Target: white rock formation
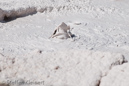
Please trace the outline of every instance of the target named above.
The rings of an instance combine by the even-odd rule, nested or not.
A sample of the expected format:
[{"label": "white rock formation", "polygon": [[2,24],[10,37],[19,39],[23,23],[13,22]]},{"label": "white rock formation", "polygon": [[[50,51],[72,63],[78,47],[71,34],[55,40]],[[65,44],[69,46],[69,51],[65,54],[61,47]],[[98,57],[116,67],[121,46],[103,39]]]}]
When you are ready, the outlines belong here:
[{"label": "white rock formation", "polygon": [[70,50],[68,51],[48,52],[43,52],[35,51],[31,53],[30,54],[15,58],[7,57],[3,55],[0,56],[0,71],[1,69],[0,76],[0,81],[12,80],[16,80],[20,79],[34,81],[43,81],[45,86],[98,86],[100,83],[101,78],[106,75],[113,66],[122,64],[124,61],[124,57],[120,54],[109,53],[103,52],[94,52],[82,50]]},{"label": "white rock formation", "polygon": [[[120,54],[116,54],[99,52],[95,52],[79,50],[78,51],[76,49],[83,49],[97,50],[113,52],[119,52],[124,54],[129,60],[128,55],[129,49],[129,34],[128,36],[129,31],[128,27],[129,17],[129,0],[97,0],[99,1],[93,0],[0,0],[0,21],[22,16],[24,16],[38,12],[44,12],[42,13],[38,13],[35,15],[17,19],[13,21],[6,23],[0,23],[0,54],[0,84],[8,80],[13,81],[17,81],[15,80],[26,82],[27,80],[32,81],[37,81],[41,82],[45,86],[100,86],[98,85],[105,86],[128,86],[128,63],[121,66],[113,67],[113,66],[122,64],[124,61],[124,57]],[[51,35],[51,31],[53,31],[53,27],[62,21],[66,22],[74,22],[69,26],[74,27],[73,31],[77,36],[76,42],[71,42],[64,40],[60,42],[58,41],[52,41],[47,38]],[[45,52],[39,51],[35,51],[27,55],[22,55],[34,50],[35,49],[40,49]],[[61,35],[67,38],[68,34],[66,33],[65,35]],[[15,86],[18,86],[18,83],[15,83]],[[75,51],[74,50],[68,51],[71,49],[75,49]],[[34,84],[30,85],[33,86]]]},{"label": "white rock formation", "polygon": [[71,38],[72,36],[72,35],[70,31],[70,26],[67,26],[63,21],[54,31],[53,36],[52,34],[51,38],[56,38],[54,37],[58,38],[63,39]]},{"label": "white rock formation", "polygon": [[125,63],[125,64],[118,66],[116,66],[111,69],[107,75],[108,76],[106,76],[102,78],[100,86],[129,86],[129,63]]},{"label": "white rock formation", "polygon": [[[79,0],[75,0],[71,2],[72,1],[67,0],[69,1],[65,0],[59,0],[61,1],[57,0],[33,0],[35,1],[31,0],[21,0],[23,1],[19,0],[6,0],[2,1],[2,0],[0,2],[0,8],[4,11],[2,12],[0,12],[0,15],[3,15],[1,16],[0,17],[0,21],[2,21],[5,15],[8,17],[18,17],[27,15],[32,14],[38,12],[46,12],[44,13],[50,12],[54,10],[55,14],[56,13],[59,11],[63,10],[68,10],[66,11],[74,9],[74,10],[76,9],[74,8],[79,9],[81,8],[79,7],[74,7],[74,5],[77,6],[74,4],[77,4]],[[86,5],[89,0],[85,0],[85,2],[82,2],[81,0],[80,4],[83,4],[83,5],[80,6],[84,7],[82,6],[85,4]],[[63,11],[61,12],[65,13]],[[3,14],[4,13],[4,16]]]}]

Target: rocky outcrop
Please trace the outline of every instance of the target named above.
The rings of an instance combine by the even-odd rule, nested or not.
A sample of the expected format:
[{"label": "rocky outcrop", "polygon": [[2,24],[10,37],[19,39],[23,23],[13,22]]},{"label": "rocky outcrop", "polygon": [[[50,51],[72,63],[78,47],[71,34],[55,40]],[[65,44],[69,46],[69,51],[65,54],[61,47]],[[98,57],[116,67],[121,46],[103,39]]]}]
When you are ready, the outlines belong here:
[{"label": "rocky outcrop", "polygon": [[[7,20],[3,18],[12,19],[19,17],[25,16],[37,13],[37,12],[46,13],[52,12],[54,9],[55,14],[56,13],[60,11],[62,11],[64,15],[64,11],[61,10],[68,10],[66,11],[78,9],[82,8],[80,6],[84,7],[82,6],[85,4],[85,5],[88,4],[89,1],[86,0],[85,2],[81,1],[77,0],[72,1],[70,0],[59,0],[61,1],[57,0],[33,0],[35,1],[29,0],[21,0],[23,1],[16,0],[18,1],[14,0],[3,0],[5,1],[0,1],[0,8],[4,11],[0,11],[0,21],[7,21]],[[79,4],[83,4],[83,5],[77,6],[76,7],[76,3],[78,3],[78,1],[81,3]]]},{"label": "rocky outcrop", "polygon": [[8,80],[13,80],[13,81],[21,79],[23,79],[25,83],[27,81],[25,80],[36,81],[42,81],[45,86],[99,86],[101,82],[101,78],[107,75],[112,68],[117,65],[121,65],[125,61],[124,57],[120,54],[104,52],[97,52],[82,50],[71,50],[67,51],[49,52],[47,52],[35,51],[31,53],[20,57],[16,57],[14,58],[5,56],[1,54],[0,59],[0,63],[1,67],[0,68],[1,70],[0,75],[1,77],[0,78],[1,82],[5,82]]},{"label": "rocky outcrop", "polygon": [[129,86],[129,64],[127,63],[125,64],[113,67],[109,72],[110,73],[106,74],[108,75],[102,78],[100,86]]}]

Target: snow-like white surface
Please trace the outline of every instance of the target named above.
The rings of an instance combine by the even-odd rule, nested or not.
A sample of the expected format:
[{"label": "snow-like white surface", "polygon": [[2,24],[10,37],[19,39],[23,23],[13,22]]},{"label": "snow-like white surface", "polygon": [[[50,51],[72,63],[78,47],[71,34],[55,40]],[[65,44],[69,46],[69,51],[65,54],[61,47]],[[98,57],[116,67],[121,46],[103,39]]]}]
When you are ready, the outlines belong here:
[{"label": "snow-like white surface", "polygon": [[[80,0],[82,1],[76,0],[72,1],[72,0],[40,0],[36,0],[32,1],[28,0],[2,0],[0,6],[0,8],[4,11],[5,11],[6,16],[12,16],[10,15],[17,17],[17,15],[23,15],[30,12],[30,11],[34,12],[30,9],[38,9],[40,6],[40,9],[46,7],[52,6],[53,10],[48,12],[44,11],[43,13],[37,13],[37,14],[19,18],[10,22],[4,23],[0,23],[0,37],[1,41],[0,46],[0,52],[9,54],[9,51],[12,55],[14,53],[13,52],[17,54],[23,52],[28,52],[34,49],[39,49],[39,48],[46,51],[48,50],[52,51],[54,50],[71,49],[75,48],[84,49],[98,50],[105,51],[118,52],[124,54],[127,59],[128,59],[129,45],[129,27],[128,23],[129,15],[128,5],[129,1],[127,0],[98,0],[97,2],[94,0]],[[72,29],[72,33],[76,35],[76,41],[74,42],[63,40],[48,39],[51,35],[53,32],[55,27],[56,27],[63,22],[65,22],[65,23],[70,25]],[[59,10],[58,11],[58,6],[64,6],[64,10],[63,8]],[[4,12],[0,11],[0,16],[1,16],[5,17],[1,14]],[[79,25],[75,24],[79,22]]]},{"label": "snow-like white surface", "polygon": [[101,82],[103,82],[99,85],[102,86],[129,86],[129,80],[128,82],[129,78],[129,64],[127,63],[125,64],[124,64],[120,66],[113,67],[109,72],[107,76],[102,78]]},{"label": "snow-like white surface", "polygon": [[[88,49],[93,50],[108,51],[122,53],[128,60],[129,44],[129,34],[128,36],[129,31],[128,26],[129,28],[127,21],[120,17],[115,14],[110,14],[110,17],[107,13],[101,18],[95,18],[92,13],[80,14],[79,13],[73,14],[69,13],[68,15],[56,16],[57,15],[54,16],[50,14],[46,15],[39,13],[38,14],[21,18],[19,18],[10,22],[5,23],[1,23],[0,34],[0,40],[1,38],[0,47],[0,52],[7,55],[18,55],[29,52],[32,50],[36,49],[40,49],[44,51],[55,51],[59,50],[76,49]],[[58,25],[62,23],[62,21],[69,25],[72,29],[71,32],[76,35],[75,36],[75,40],[74,42],[69,39],[65,40],[53,39],[49,39],[54,30]],[[81,24],[76,26],[75,22],[80,22]],[[119,21],[118,21],[114,19],[118,19],[119,17]]]},{"label": "snow-like white surface", "polygon": [[1,67],[0,79],[2,82],[2,80],[6,82],[8,80],[16,80],[20,79],[27,80],[33,81],[32,80],[36,81],[40,80],[44,81],[44,85],[47,86],[65,86],[63,85],[70,86],[98,86],[100,82],[100,80],[103,76],[107,75],[108,71],[113,67],[117,65],[121,65],[125,61],[124,57],[120,54],[104,52],[95,52],[83,50],[75,50],[52,52],[41,52],[40,50],[36,50],[28,54],[18,57],[8,57],[1,55],[0,57],[1,63],[0,61]]},{"label": "snow-like white surface", "polygon": [[[90,86],[95,86],[105,73],[110,70],[111,64],[112,64],[118,61],[119,64],[119,57],[121,58],[121,56],[114,56],[113,57],[112,53],[121,53],[128,61],[129,59],[129,8],[129,1],[127,0],[70,0],[0,0],[0,19],[1,23],[0,24],[0,54],[1,56],[0,61],[8,57],[17,60],[15,64],[19,65],[19,63],[28,64],[22,59],[27,59],[29,65],[35,63],[32,67],[39,72],[39,74],[32,76],[32,74],[28,75],[26,73],[34,71],[28,69],[28,66],[25,66],[23,70],[21,68],[25,65],[21,65],[19,69],[22,71],[28,70],[28,72],[23,74],[22,75],[20,71],[18,75],[26,76],[26,78],[38,80],[36,77],[40,77],[42,73],[48,74],[51,68],[41,70],[37,68],[35,69],[36,63],[41,67],[42,64],[48,64],[48,66],[56,64],[52,59],[57,58],[57,64],[60,64],[66,67],[67,63],[63,65],[59,60],[63,58],[63,62],[67,60],[67,58],[76,62],[80,60],[82,65],[76,67],[83,71],[80,71],[76,69],[72,69],[69,73],[73,73],[64,79],[65,75],[63,75],[67,69],[63,69],[57,73],[51,72],[53,74],[52,78],[46,80],[56,83],[55,84],[67,83],[71,85],[75,81],[75,85],[83,86],[87,84]],[[54,30],[60,23],[64,22],[71,27],[71,33],[75,35],[74,40],[70,38],[64,40],[53,38],[49,39]],[[96,55],[94,52],[100,50],[98,58],[92,57],[96,60],[91,60],[89,61],[92,62],[87,64],[82,62],[85,58],[90,59],[91,55],[87,56],[90,51],[86,51],[86,54],[85,54],[79,50],[92,50],[94,55]],[[8,72],[4,71],[0,72],[1,75],[4,76],[4,73],[8,78],[8,76],[13,77],[6,73],[12,74],[18,70],[15,69],[17,66],[10,63],[8,64],[13,65],[14,69],[9,69],[9,65],[2,62],[0,66],[3,65],[7,67]],[[99,69],[99,64],[104,63],[100,58],[103,53],[108,62],[107,64],[105,59],[105,65],[101,65]],[[32,52],[39,49],[43,54],[40,54],[33,58]],[[95,69],[93,68],[90,70],[84,67],[86,65],[93,66],[94,61],[96,64]],[[41,60],[41,61],[46,59],[47,55],[53,57],[48,59],[43,63],[37,61]],[[62,78],[57,82],[53,80],[59,80],[59,77],[55,78],[56,74],[60,74]],[[84,74],[85,69],[87,73],[93,77],[86,76],[86,77],[80,74]],[[70,62],[68,68],[72,68],[75,63]],[[71,57],[72,55],[70,53],[74,53],[76,58]],[[66,52],[61,56],[59,52],[64,52],[62,51]],[[68,53],[70,50],[70,52],[66,58],[64,54]],[[14,17],[18,18],[7,22],[12,18],[16,18]],[[109,52],[108,54],[104,54],[105,50]],[[7,62],[11,60],[7,58]],[[42,76],[46,79],[46,75]],[[47,69],[49,71],[43,71]],[[78,80],[82,81],[82,82],[78,82]],[[83,82],[85,79],[86,83]],[[72,52],[71,50],[76,50]],[[107,68],[106,70],[102,68]],[[12,72],[9,70],[13,70]],[[77,73],[73,72],[77,71]],[[87,57],[83,56],[86,55]],[[85,61],[88,62],[89,60]],[[124,59],[120,60],[121,61]],[[88,81],[89,78],[89,83]]]}]

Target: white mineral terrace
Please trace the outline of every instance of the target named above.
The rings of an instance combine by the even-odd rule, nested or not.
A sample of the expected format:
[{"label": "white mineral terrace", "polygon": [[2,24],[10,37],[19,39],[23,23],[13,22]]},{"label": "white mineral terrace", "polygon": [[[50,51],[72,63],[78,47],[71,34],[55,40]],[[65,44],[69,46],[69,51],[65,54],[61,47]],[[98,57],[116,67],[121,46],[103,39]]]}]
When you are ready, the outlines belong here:
[{"label": "white mineral terrace", "polygon": [[0,0],[0,86],[129,86],[129,30],[129,0]]}]

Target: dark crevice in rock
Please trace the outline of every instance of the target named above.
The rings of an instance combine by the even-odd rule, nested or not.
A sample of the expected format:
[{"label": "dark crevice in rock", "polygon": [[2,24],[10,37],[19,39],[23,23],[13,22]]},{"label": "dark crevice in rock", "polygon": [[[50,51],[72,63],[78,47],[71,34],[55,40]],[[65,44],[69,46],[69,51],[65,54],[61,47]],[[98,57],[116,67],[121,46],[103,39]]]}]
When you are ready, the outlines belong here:
[{"label": "dark crevice in rock", "polygon": [[2,15],[3,18],[0,18],[3,20],[0,20],[0,22],[4,23],[12,21],[16,19],[16,18],[27,17],[25,16],[36,14],[37,12],[35,7],[30,7],[25,9],[23,8],[19,8],[19,9],[15,11],[15,10],[6,11],[2,10],[3,14],[3,17]]},{"label": "dark crevice in rock", "polygon": [[8,22],[15,19],[15,18],[8,17],[5,15],[3,20],[4,22]]},{"label": "dark crevice in rock", "polygon": [[99,80],[97,85],[95,86],[100,86],[101,80]]},{"label": "dark crevice in rock", "polygon": [[53,9],[53,7],[49,6],[51,7],[47,7],[38,9],[35,7],[21,8],[20,8],[17,10],[12,10],[8,11],[0,9],[2,10],[0,12],[2,12],[0,18],[0,22],[3,23],[9,22],[15,20],[16,18],[25,17],[29,15],[32,15],[37,13],[38,12],[42,12],[40,13],[46,12],[44,13],[49,12],[51,12]]}]

